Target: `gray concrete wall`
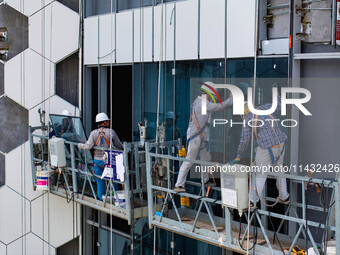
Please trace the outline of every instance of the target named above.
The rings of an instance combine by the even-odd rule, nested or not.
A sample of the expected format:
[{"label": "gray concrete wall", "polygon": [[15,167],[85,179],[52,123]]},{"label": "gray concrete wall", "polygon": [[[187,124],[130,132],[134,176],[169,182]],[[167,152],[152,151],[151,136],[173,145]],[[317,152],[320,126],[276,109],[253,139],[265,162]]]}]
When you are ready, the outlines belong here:
[{"label": "gray concrete wall", "polygon": [[4,92],[4,66],[1,62],[0,64],[0,94],[1,96]]},{"label": "gray concrete wall", "polygon": [[79,62],[78,53],[75,53],[62,61],[56,65],[56,94],[72,104],[78,107],[79,105]]},{"label": "gray concrete wall", "polygon": [[[339,134],[340,130],[340,121],[339,116],[340,102],[339,98],[340,92],[340,85],[339,81],[340,75],[340,60],[305,60],[301,62],[301,87],[307,88],[311,92],[312,98],[310,102],[306,104],[307,109],[313,113],[311,117],[300,115],[299,140],[299,163],[304,166],[312,163],[326,165],[340,163],[340,138]],[[310,187],[306,192],[306,197],[307,203],[312,205],[321,206],[320,199],[320,195],[315,188]],[[307,210],[307,218],[316,222],[320,222],[324,223],[326,218],[326,214],[322,212],[318,212],[311,210]],[[313,178],[334,178],[336,173],[324,172],[313,174]],[[323,230],[311,227],[311,231],[318,242],[322,240]],[[297,193],[297,200],[301,202],[301,189]],[[306,172],[298,174],[305,176]]]},{"label": "gray concrete wall", "polygon": [[4,185],[5,183],[5,157],[4,155],[0,153],[0,187]]},{"label": "gray concrete wall", "polygon": [[6,153],[7,153],[22,144],[28,140],[28,110],[18,104],[9,98],[5,96],[0,99],[0,151]]},{"label": "gray concrete wall", "polygon": [[[340,85],[339,81],[340,75],[340,60],[305,60],[301,62],[301,87],[307,88],[311,92],[312,98],[310,102],[306,104],[307,109],[312,113],[312,117],[300,115],[299,152],[299,164],[305,164],[317,163],[321,164],[340,163],[340,138],[339,134],[340,130],[339,112],[340,106]],[[334,173],[317,174],[317,173],[314,175],[322,178],[331,177],[335,177]]]},{"label": "gray concrete wall", "polygon": [[9,46],[9,54],[8,59],[10,59],[18,54],[27,48],[28,48],[28,18],[21,13],[9,6],[5,4],[0,6],[0,27],[8,27],[8,40],[6,41],[0,42],[0,48]]}]

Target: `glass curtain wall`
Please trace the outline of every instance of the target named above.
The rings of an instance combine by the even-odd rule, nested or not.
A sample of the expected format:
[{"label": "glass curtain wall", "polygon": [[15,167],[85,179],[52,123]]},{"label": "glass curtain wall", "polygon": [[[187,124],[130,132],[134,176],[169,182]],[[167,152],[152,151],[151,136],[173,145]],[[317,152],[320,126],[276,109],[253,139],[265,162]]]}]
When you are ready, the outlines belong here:
[{"label": "glass curtain wall", "polygon": [[[176,63],[176,76],[172,76],[173,62],[163,63],[161,67],[160,102],[160,122],[167,121],[167,117],[171,116],[170,112],[174,112],[175,122],[175,128],[168,124],[167,140],[174,139],[172,129],[175,129],[176,138],[182,138],[184,145],[187,138],[186,133],[190,117],[190,108],[193,100],[196,96],[191,95],[190,84],[191,79],[201,78],[202,82],[217,79],[221,80],[225,79],[226,83],[233,84],[238,86],[240,82],[245,82],[253,87],[254,67],[254,63],[253,59],[241,59],[227,61],[227,70],[225,78],[225,60],[201,61],[180,61]],[[134,64],[134,118],[135,122],[133,128],[135,141],[139,140],[138,122],[148,120],[147,139],[154,139],[156,133],[157,111],[157,94],[159,66],[157,63],[144,63],[142,64]],[[272,93],[271,88],[273,83],[277,82],[282,86],[287,86],[287,74],[288,72],[286,59],[260,59],[257,64],[257,82],[255,94],[255,106],[272,102]],[[214,128],[210,135],[211,148],[213,154],[219,162],[227,162],[235,158],[241,130],[241,125],[231,127],[227,125],[223,127]],[[234,122],[241,120],[239,116],[232,116],[232,110],[231,108],[213,114],[213,118],[233,119]],[[225,90],[222,96],[222,100],[229,98],[229,92]],[[175,98],[173,95],[175,89]]]},{"label": "glass curtain wall", "polygon": [[[186,133],[190,117],[190,110],[192,102],[198,94],[193,94],[194,89],[189,86],[200,86],[200,84],[194,84],[190,81],[198,78],[203,81],[212,81],[216,79],[238,86],[240,82],[246,82],[252,88],[254,73],[254,59],[238,59],[236,60],[227,60],[227,67],[224,60],[198,61],[180,61],[176,62],[175,76],[173,76],[173,62],[166,62],[161,64],[161,78],[159,103],[160,121],[167,121],[170,112],[174,112],[175,127],[166,127],[172,131],[167,132],[167,140],[173,140],[173,128],[182,140],[184,145],[187,138]],[[157,94],[159,67],[159,63],[138,63],[133,65],[134,97],[134,119],[133,128],[135,141],[139,141],[138,121],[148,120],[147,139],[154,139],[156,134],[157,110],[158,95]],[[257,81],[255,93],[255,105],[259,105],[272,102],[272,83],[279,82],[281,86],[287,86],[288,63],[286,59],[259,59],[257,63]],[[242,125],[231,126],[227,125],[219,127],[210,130],[210,145],[212,157],[212,161],[217,161],[223,163],[229,162],[236,157],[238,145],[240,140]],[[188,254],[208,254],[220,254],[222,249],[178,235],[174,235],[176,246],[175,253]],[[170,244],[172,233],[158,229],[156,233],[156,244],[161,255],[171,251]],[[241,116],[232,116],[232,107],[223,111],[214,113],[213,118],[231,119],[235,121],[242,121]],[[153,244],[153,231],[148,230],[145,224],[143,236],[146,243]],[[250,148],[249,147],[242,162],[249,165],[250,155]],[[142,254],[152,254],[153,249],[144,245]],[[229,97],[229,91],[221,92],[222,101]],[[218,208],[214,208],[215,213],[219,214]]]}]

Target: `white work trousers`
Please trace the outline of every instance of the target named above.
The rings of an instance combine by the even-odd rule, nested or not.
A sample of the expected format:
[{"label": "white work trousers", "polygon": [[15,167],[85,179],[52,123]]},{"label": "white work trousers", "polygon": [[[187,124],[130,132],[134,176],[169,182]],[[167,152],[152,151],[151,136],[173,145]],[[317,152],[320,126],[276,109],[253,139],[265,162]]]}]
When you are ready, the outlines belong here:
[{"label": "white work trousers", "polygon": [[[192,160],[197,159],[198,156],[200,156],[200,160],[205,161],[211,161],[211,156],[207,146],[206,142],[202,142],[202,140],[200,136],[198,136],[191,140],[190,140],[187,153],[186,158]],[[188,173],[193,163],[185,161],[181,166],[176,184],[174,185],[177,187],[182,186],[180,187],[184,187]],[[207,172],[203,172],[204,182],[207,182],[209,179],[209,173]]]},{"label": "white work trousers", "polygon": [[[282,166],[284,157],[284,151],[281,156],[282,147],[272,148],[271,149],[273,153],[275,160],[280,157],[278,160],[272,164],[272,159],[268,149],[263,149],[258,146],[256,149],[256,154],[255,158],[256,166],[260,166],[260,173],[256,173],[256,187],[258,194],[262,199],[262,194],[264,186],[266,181],[268,170],[270,166],[277,167]],[[276,178],[276,186],[279,191],[279,196],[281,200],[286,200],[289,196],[287,189],[286,178]],[[250,195],[250,199],[253,203],[254,194],[255,190],[253,186]],[[258,202],[259,198],[255,192],[256,202]]]}]

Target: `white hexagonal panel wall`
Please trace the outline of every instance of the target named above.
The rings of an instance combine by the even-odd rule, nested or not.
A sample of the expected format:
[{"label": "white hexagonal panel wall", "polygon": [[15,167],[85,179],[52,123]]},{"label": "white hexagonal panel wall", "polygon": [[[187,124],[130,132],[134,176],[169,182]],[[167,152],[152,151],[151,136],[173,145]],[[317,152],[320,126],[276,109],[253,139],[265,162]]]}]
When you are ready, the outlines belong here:
[{"label": "white hexagonal panel wall", "polygon": [[43,0],[45,1],[37,0],[29,0],[29,4],[27,1],[17,0],[6,0],[6,3],[15,9],[23,13],[27,16],[30,16],[52,2],[52,0]]},{"label": "white hexagonal panel wall", "polygon": [[6,206],[1,206],[0,215],[0,240],[7,244],[17,239],[24,235],[30,231],[30,202],[25,199],[16,192],[8,187],[6,186],[1,188],[0,193],[0,204]]},{"label": "white hexagonal panel wall", "polygon": [[[32,232],[44,240],[48,240],[48,231],[50,234],[49,238],[51,246],[58,247],[75,238],[80,234],[80,222],[76,223],[77,219],[80,219],[80,206],[74,202],[74,209],[73,207],[73,203],[66,203],[66,199],[52,194],[50,194],[49,200],[49,218],[48,216],[48,195],[46,194],[42,196],[31,202],[32,218]],[[49,232],[48,230],[48,226],[50,226]],[[48,225],[48,218],[50,223]],[[78,214],[76,216],[76,210]],[[73,229],[74,231],[74,237],[73,234]]]},{"label": "white hexagonal panel wall", "polygon": [[29,46],[34,50],[53,62],[57,62],[74,52],[78,49],[79,27],[79,15],[70,9],[58,2],[54,1],[54,2],[33,15],[29,19]]},{"label": "white hexagonal panel wall", "polygon": [[6,254],[6,245],[5,245],[2,243],[0,243],[0,254]]},{"label": "white hexagonal panel wall", "polygon": [[30,147],[29,140],[26,143],[18,147],[10,152],[6,154],[6,185],[24,196],[28,200],[30,201],[36,198],[42,194],[42,191],[34,191],[33,188],[32,172],[31,168]]},{"label": "white hexagonal panel wall", "polygon": [[[7,4],[29,17],[29,44],[30,48],[12,58],[4,64],[4,75],[3,90],[7,97],[28,110],[29,125],[40,126],[38,107],[46,110],[46,121],[49,121],[48,113],[61,113],[62,110],[66,109],[78,115],[80,110],[55,94],[55,63],[61,61],[78,50],[79,22],[79,15],[57,1],[47,0],[6,0]],[[5,171],[6,184],[0,188],[0,205],[7,205],[0,208],[0,254],[56,254],[56,248],[68,242],[80,234],[80,206],[76,204],[66,203],[66,199],[54,195],[33,190],[30,143],[28,141],[21,145],[13,147],[5,156]],[[10,111],[10,107],[4,111]]]},{"label": "white hexagonal panel wall", "polygon": [[37,53],[30,49],[27,50],[5,63],[5,94],[28,109],[30,109],[37,105],[41,102],[54,94],[55,90],[54,73],[55,75],[55,65]]},{"label": "white hexagonal panel wall", "polygon": [[47,244],[49,243],[44,242],[37,236],[32,233],[28,233],[28,234],[20,238],[14,242],[8,245],[7,250],[7,255],[13,255],[24,254],[29,255],[48,254],[52,255],[56,254],[56,249],[52,246]]}]

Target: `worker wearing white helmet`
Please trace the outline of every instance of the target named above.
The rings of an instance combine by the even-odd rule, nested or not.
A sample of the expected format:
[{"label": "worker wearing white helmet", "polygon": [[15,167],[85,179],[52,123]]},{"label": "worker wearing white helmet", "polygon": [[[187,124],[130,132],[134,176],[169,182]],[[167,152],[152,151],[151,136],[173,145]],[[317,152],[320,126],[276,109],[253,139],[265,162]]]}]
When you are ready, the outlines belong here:
[{"label": "worker wearing white helmet", "polygon": [[62,115],[68,116],[72,116],[72,113],[68,110],[66,109],[62,111]]},{"label": "worker wearing white helmet", "polygon": [[63,118],[62,120],[62,124],[61,129],[62,127],[61,134],[62,136],[67,133],[73,134],[74,132],[75,134],[75,129],[72,122],[72,113],[68,110],[66,109],[62,111],[62,115],[67,116],[68,116],[67,118]]},{"label": "worker wearing white helmet", "polygon": [[[98,128],[92,131],[88,140],[85,144],[79,143],[78,148],[88,150],[95,146],[101,147],[109,149],[112,143],[116,148],[123,150],[123,146],[115,131],[109,128],[110,124],[110,120],[106,114],[102,112],[96,115],[96,123],[98,124]],[[102,150],[94,150],[94,170],[97,175],[102,175],[105,165],[103,161],[104,151]],[[105,195],[106,188],[105,187],[105,181],[99,178],[96,178],[97,184],[97,193],[100,201],[102,199],[102,195]]]},{"label": "worker wearing white helmet", "polygon": [[[72,122],[72,113],[68,110],[66,109],[62,111],[61,115],[65,116],[69,116],[67,118],[63,117],[61,121],[62,121],[59,132],[57,133],[62,136],[67,133],[71,133],[75,132]],[[50,132],[49,137],[51,138],[56,136],[56,133],[54,129]]]},{"label": "worker wearing white helmet", "polygon": [[[187,133],[188,150],[187,152],[186,159],[194,160],[200,155],[200,160],[205,161],[210,161],[211,157],[209,149],[209,128],[211,113],[217,111],[222,110],[228,107],[232,106],[232,97],[229,98],[223,102],[221,101],[217,92],[215,84],[211,82],[207,81],[201,86],[202,96],[198,96],[193,103],[191,109],[191,116]],[[176,184],[174,190],[177,192],[185,192],[184,186],[186,181],[187,175],[193,163],[185,161],[181,166]],[[206,114],[202,114],[202,98],[207,96],[208,93],[209,97],[206,103]],[[207,186],[213,184],[209,182],[209,173],[205,172],[204,175],[204,182]],[[216,103],[216,99],[220,100]]]}]

